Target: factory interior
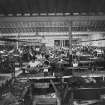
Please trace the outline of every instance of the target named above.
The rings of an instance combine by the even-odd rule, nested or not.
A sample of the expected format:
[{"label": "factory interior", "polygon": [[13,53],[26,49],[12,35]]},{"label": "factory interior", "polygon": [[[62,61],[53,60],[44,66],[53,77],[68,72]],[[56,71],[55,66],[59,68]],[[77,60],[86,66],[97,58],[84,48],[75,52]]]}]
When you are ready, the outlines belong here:
[{"label": "factory interior", "polygon": [[0,0],[0,105],[105,105],[105,43],[105,0]]}]

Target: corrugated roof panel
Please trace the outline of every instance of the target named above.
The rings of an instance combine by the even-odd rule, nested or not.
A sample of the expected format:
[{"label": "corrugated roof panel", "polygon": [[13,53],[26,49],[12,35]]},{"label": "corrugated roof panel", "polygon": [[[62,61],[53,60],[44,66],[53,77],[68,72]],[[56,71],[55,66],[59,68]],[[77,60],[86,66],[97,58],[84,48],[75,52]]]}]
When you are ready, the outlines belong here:
[{"label": "corrugated roof panel", "polygon": [[10,14],[25,13],[29,12],[30,13],[54,13],[59,12],[57,13],[62,12],[60,13],[68,12],[70,13],[81,12],[79,13],[84,12],[88,12],[86,13],[92,12],[96,13],[97,12],[104,12],[105,14],[105,0],[0,0],[0,13],[6,14]]}]

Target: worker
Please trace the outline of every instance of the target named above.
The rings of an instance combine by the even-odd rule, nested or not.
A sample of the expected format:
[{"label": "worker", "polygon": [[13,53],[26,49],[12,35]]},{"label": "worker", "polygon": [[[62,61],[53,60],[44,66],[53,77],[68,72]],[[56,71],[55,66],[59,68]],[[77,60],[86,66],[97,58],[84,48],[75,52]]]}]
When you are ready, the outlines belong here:
[{"label": "worker", "polygon": [[34,56],[30,62],[29,61],[27,68],[28,66],[28,71],[31,72],[38,72],[39,70],[39,68],[37,68],[43,64],[35,57]]}]

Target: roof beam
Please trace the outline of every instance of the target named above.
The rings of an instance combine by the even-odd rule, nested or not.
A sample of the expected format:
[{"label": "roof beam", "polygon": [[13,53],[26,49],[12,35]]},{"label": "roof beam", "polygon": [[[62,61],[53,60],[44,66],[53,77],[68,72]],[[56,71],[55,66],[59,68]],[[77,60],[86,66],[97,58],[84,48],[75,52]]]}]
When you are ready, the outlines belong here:
[{"label": "roof beam", "polygon": [[63,21],[67,21],[65,20],[73,21],[77,20],[75,21],[86,21],[84,20],[88,21],[92,21],[93,19],[93,21],[98,20],[105,20],[105,16],[82,16],[78,15],[80,16],[66,16],[68,17],[64,16],[52,16],[54,17],[48,16],[39,17],[41,16],[32,17],[34,16],[30,17],[32,16],[28,17],[0,17],[0,22],[19,22],[32,21],[36,21],[37,22],[42,21],[46,22],[46,21],[50,22],[48,21],[56,21],[54,22],[58,21],[56,22]]}]

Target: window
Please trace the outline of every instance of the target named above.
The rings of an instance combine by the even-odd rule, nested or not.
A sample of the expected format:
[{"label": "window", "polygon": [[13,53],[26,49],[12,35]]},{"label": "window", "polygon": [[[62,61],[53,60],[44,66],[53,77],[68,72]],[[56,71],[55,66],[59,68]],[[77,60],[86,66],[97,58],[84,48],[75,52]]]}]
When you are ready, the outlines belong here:
[{"label": "window", "polygon": [[69,47],[69,40],[65,40],[65,47]]},{"label": "window", "polygon": [[60,46],[60,40],[54,40],[54,45],[56,46]]}]

